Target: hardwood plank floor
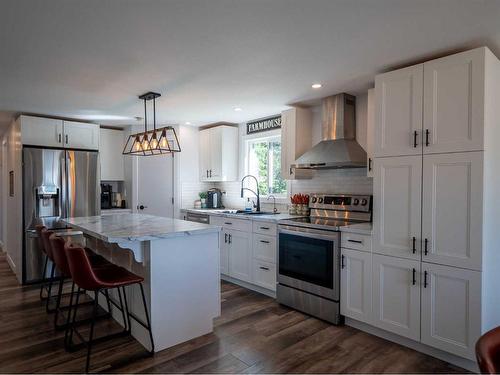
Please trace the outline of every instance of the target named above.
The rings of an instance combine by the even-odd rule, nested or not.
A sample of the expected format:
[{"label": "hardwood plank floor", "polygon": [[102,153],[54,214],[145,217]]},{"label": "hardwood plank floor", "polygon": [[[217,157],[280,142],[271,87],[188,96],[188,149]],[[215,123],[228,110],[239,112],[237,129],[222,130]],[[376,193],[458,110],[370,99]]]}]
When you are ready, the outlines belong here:
[{"label": "hardwood plank floor", "polygon": [[[447,363],[347,326],[334,326],[278,304],[270,298],[229,283],[222,282],[222,315],[215,322],[215,331],[158,353],[152,357],[147,355],[141,345],[131,338],[122,338],[95,345],[91,364],[93,372],[120,373],[462,373],[467,371]],[[53,314],[47,314],[38,296],[38,288],[33,286],[19,286],[5,259],[5,254],[0,253],[0,373],[80,373],[84,370],[85,354],[84,350],[72,353],[65,352],[63,348],[63,332],[54,332],[53,327]],[[96,332],[103,334],[119,328],[116,323],[107,320],[98,323]]]}]

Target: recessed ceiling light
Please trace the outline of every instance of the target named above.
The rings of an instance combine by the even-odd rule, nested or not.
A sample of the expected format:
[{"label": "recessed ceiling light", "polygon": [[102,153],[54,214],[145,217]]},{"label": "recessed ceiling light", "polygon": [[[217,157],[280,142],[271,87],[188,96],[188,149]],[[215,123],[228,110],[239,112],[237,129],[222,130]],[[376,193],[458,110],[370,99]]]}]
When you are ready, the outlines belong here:
[{"label": "recessed ceiling light", "polygon": [[322,87],[322,84],[318,83],[315,83],[310,86],[314,89],[318,89]]},{"label": "recessed ceiling light", "polygon": [[185,125],[191,125],[191,122],[187,121],[189,122],[185,122]]},{"label": "recessed ceiling light", "polygon": [[234,111],[238,112],[243,110],[241,109],[243,108],[237,107],[233,109],[235,110]]}]

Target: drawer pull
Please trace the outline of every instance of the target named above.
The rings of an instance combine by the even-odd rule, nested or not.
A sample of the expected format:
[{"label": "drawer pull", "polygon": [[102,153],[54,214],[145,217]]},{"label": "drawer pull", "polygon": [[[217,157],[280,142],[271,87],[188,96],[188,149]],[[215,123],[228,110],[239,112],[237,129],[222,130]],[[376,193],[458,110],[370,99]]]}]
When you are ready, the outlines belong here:
[{"label": "drawer pull", "polygon": [[264,240],[260,240],[261,243],[269,244],[271,242]]},{"label": "drawer pull", "polygon": [[271,229],[268,227],[260,227],[260,229],[267,230]]},{"label": "drawer pull", "polygon": [[348,239],[347,241],[349,242],[361,244],[364,242],[360,240],[356,240]]},{"label": "drawer pull", "polygon": [[225,225],[231,225],[234,223],[228,222],[224,222]]},{"label": "drawer pull", "polygon": [[260,266],[259,268],[262,270],[269,271],[269,268],[268,267]]}]

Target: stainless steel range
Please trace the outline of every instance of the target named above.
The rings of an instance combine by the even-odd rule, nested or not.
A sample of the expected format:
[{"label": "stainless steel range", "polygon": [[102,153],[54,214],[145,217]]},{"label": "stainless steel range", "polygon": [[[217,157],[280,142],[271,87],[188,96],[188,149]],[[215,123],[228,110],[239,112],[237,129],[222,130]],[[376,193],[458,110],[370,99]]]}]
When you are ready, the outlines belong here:
[{"label": "stainless steel range", "polygon": [[325,195],[313,194],[310,198],[309,206],[311,210],[309,217],[284,220],[279,222],[278,230],[279,234],[277,298],[278,302],[335,324],[341,323],[340,306],[340,227],[355,223],[370,222],[372,218],[372,197],[363,195]]}]

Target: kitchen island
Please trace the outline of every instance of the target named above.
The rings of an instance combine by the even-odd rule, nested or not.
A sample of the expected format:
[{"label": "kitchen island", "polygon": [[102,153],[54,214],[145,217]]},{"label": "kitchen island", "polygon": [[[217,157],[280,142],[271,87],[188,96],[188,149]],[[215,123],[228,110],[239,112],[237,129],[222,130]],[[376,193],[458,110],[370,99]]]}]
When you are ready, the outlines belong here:
[{"label": "kitchen island", "polygon": [[[220,315],[220,286],[219,237],[220,227],[149,215],[137,214],[111,214],[113,215],[70,218],[63,220],[70,226],[83,232],[87,246],[110,261],[144,277],[144,286],[150,315],[156,352],[213,331],[213,319]],[[129,287],[127,291],[131,311],[143,320],[144,314],[139,289]],[[149,340],[147,331],[132,319],[132,335],[149,350]],[[121,323],[119,311],[112,311],[114,319]]]}]

